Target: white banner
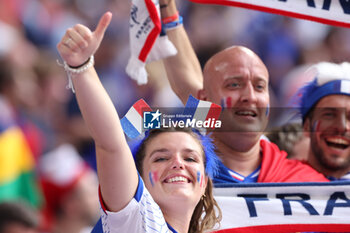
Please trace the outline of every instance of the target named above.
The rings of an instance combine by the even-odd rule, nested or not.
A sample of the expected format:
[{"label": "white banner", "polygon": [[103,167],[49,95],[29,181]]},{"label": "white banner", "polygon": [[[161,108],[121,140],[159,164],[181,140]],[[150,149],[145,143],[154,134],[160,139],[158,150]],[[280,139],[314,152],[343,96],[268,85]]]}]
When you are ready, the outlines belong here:
[{"label": "white banner", "polygon": [[208,4],[213,4],[233,6],[240,7],[262,11],[277,14],[303,19],[310,20],[318,22],[335,26],[350,27],[350,0],[190,0],[190,1],[199,3]]},{"label": "white banner", "polygon": [[350,232],[350,182],[331,182],[329,183],[289,183],[269,184],[265,183],[247,184],[232,184],[225,187],[214,189],[214,195],[223,213],[223,217],[220,229],[225,229],[217,232],[267,232],[271,233],[276,232],[316,231],[329,232]]}]

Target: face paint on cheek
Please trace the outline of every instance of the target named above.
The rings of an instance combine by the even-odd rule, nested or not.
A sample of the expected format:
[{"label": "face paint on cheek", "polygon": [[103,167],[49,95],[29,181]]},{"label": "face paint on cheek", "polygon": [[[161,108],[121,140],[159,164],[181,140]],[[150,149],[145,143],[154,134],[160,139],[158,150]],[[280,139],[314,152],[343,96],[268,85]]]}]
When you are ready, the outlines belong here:
[{"label": "face paint on cheek", "polygon": [[154,184],[152,176],[152,172],[149,172],[149,179],[151,183],[152,186],[154,186]]},{"label": "face paint on cheek", "polygon": [[230,97],[225,97],[221,99],[221,105],[223,109],[227,108],[231,108],[232,106],[232,98]]},{"label": "face paint on cheek", "polygon": [[319,131],[321,122],[318,120],[316,121],[315,121],[313,125],[311,130],[313,131],[311,132],[318,132]]},{"label": "face paint on cheek", "polygon": [[269,110],[270,108],[269,103],[266,108],[266,110],[265,115],[268,116],[269,114]]},{"label": "face paint on cheek", "polygon": [[199,184],[201,188],[203,184],[203,176],[200,171],[197,171],[197,181]]},{"label": "face paint on cheek", "polygon": [[156,171],[154,172],[149,172],[149,178],[152,186],[154,186],[154,183],[157,182],[158,182],[158,175]]}]

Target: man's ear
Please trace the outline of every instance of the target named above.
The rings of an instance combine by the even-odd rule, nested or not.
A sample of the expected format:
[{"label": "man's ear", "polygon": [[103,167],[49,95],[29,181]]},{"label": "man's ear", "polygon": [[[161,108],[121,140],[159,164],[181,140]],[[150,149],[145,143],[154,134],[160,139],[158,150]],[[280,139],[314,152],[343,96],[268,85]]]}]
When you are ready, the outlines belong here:
[{"label": "man's ear", "polygon": [[198,89],[197,97],[195,98],[202,100],[207,100],[207,94],[205,90],[204,89],[200,89],[199,91]]}]

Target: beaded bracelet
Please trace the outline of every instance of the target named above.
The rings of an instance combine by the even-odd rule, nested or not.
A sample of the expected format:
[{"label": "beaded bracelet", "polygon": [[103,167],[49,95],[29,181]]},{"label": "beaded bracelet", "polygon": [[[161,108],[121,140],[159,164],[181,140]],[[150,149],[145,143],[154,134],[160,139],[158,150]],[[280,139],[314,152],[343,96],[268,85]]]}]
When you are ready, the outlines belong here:
[{"label": "beaded bracelet", "polygon": [[70,66],[65,62],[67,61],[63,61],[63,64],[57,63],[62,66],[64,66],[63,67],[67,74],[68,78],[68,82],[67,89],[71,89],[74,94],[75,92],[75,91],[72,80],[72,74],[79,74],[84,72],[94,65],[94,57],[95,56],[91,55],[88,60],[81,65],[74,67]]},{"label": "beaded bracelet", "polygon": [[77,74],[81,73],[85,71],[94,65],[94,57],[95,56],[91,55],[88,60],[81,65],[75,67],[69,66],[66,62],[66,61],[63,62],[63,66],[66,72],[72,73],[73,74]]},{"label": "beaded bracelet", "polygon": [[183,20],[182,16],[179,15],[178,18],[178,20],[171,22],[163,24],[162,25],[162,26],[166,31],[174,29],[178,27],[183,24]]}]

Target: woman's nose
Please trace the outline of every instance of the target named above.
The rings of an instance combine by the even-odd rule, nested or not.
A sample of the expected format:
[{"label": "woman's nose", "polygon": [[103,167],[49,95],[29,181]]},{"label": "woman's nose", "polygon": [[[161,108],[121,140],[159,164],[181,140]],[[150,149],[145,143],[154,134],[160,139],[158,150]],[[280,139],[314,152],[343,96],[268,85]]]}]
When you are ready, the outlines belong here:
[{"label": "woman's nose", "polygon": [[183,169],[184,167],[183,161],[181,157],[176,155],[172,160],[172,168],[175,169]]}]

